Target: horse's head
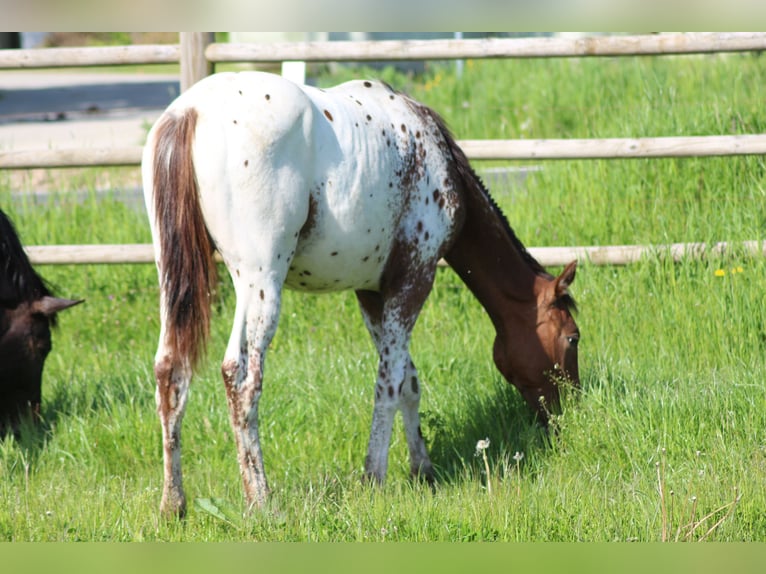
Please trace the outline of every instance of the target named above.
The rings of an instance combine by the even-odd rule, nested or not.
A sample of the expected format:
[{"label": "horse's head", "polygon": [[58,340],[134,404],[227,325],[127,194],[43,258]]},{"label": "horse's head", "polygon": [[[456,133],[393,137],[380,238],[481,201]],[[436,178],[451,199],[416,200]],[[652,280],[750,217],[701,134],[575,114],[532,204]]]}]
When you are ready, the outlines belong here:
[{"label": "horse's head", "polygon": [[[559,403],[559,386],[564,380],[579,388],[578,345],[580,334],[572,314],[575,308],[574,300],[567,290],[575,278],[576,264],[573,260],[557,278],[539,276],[536,288],[537,303],[535,307],[528,306],[521,310],[514,323],[506,329],[499,331],[494,344],[493,354],[496,365],[506,379],[517,387],[526,401],[546,422],[551,409],[557,408]],[[534,329],[534,336],[529,335]]]},{"label": "horse's head", "polygon": [[37,414],[40,408],[41,382],[44,362],[51,349],[51,326],[55,325],[56,313],[82,302],[54,297],[42,278],[34,270],[23,248],[12,222],[4,212],[0,209],[0,437],[9,427],[15,430],[20,416],[28,413]]},{"label": "horse's head", "polygon": [[42,373],[44,362],[51,349],[51,326],[56,313],[81,302],[49,296],[44,296],[39,299],[29,302],[21,302],[13,307],[0,306],[0,432],[7,425],[14,429],[21,415],[40,413]]}]

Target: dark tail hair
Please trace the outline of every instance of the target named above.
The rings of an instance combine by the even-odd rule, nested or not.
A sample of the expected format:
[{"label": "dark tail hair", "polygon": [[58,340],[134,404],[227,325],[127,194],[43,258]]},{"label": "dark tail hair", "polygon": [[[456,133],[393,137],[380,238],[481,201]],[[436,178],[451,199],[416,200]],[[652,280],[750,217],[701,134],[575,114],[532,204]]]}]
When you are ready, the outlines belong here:
[{"label": "dark tail hair", "polygon": [[204,221],[199,201],[199,194],[192,156],[192,150],[197,118],[196,110],[188,109],[179,114],[167,113],[158,127],[155,143],[153,170],[153,191],[156,225],[159,237],[160,252],[158,268],[165,313],[165,342],[169,347],[174,360],[186,359],[193,368],[204,352],[209,332],[211,309],[211,297],[217,281],[217,269],[213,258],[214,246]]}]

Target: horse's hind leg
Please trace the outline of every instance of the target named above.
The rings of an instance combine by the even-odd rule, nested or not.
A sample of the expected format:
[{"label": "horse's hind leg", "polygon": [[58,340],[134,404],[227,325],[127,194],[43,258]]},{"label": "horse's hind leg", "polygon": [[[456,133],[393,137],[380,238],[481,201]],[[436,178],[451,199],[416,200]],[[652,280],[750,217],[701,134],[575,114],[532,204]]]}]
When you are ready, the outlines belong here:
[{"label": "horse's hind leg", "polygon": [[244,489],[249,508],[263,506],[269,492],[264,467],[258,427],[258,405],[262,390],[265,354],[276,330],[280,307],[281,285],[267,279],[265,275],[248,278],[244,276],[234,278],[237,301],[233,327],[222,366],[222,372]]},{"label": "horse's hind leg", "polygon": [[187,360],[174,356],[165,343],[164,318],[160,336],[160,343],[155,358],[154,370],[157,384],[156,388],[155,399],[162,429],[164,481],[160,510],[166,516],[184,517],[186,510],[186,500],[182,484],[181,455],[181,427],[186,405],[191,374],[191,369]]},{"label": "horse's hind leg", "polygon": [[[410,333],[425,296],[409,302],[415,305],[402,305],[402,300],[394,296],[386,304],[381,294],[368,291],[358,291],[357,296],[365,323],[379,353],[379,368],[376,386],[373,419],[365,467],[366,475],[380,482],[384,480],[387,468],[387,461],[394,416],[397,408],[401,409],[410,458],[410,470],[413,477],[422,477],[432,483],[433,477],[433,468],[427,452],[420,425],[419,407],[421,392],[416,369],[409,352]],[[409,309],[405,313],[403,307]]]}]

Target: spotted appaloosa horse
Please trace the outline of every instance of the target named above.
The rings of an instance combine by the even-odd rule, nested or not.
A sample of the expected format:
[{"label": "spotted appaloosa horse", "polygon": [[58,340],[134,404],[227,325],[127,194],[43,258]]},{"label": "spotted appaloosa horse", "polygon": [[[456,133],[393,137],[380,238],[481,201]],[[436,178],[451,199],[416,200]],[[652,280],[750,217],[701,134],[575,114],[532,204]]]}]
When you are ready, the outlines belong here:
[{"label": "spotted appaloosa horse", "polygon": [[55,326],[57,313],[83,301],[55,298],[42,278],[36,273],[23,249],[15,228],[5,213],[0,209],[0,437],[10,430],[15,431],[24,414],[38,415],[41,403],[41,385],[44,362],[51,349],[51,326]]},{"label": "spotted appaloosa horse", "polygon": [[557,278],[548,274],[523,247],[436,112],[379,82],[353,81],[326,90],[298,85],[266,72],[218,73],[199,82],[171,104],[149,133],[142,164],[146,205],[149,214],[160,282],[161,333],[155,360],[156,397],[164,444],[164,488],[161,506],[163,513],[184,515],[186,505],[180,463],[180,432],[192,370],[201,355],[210,324],[210,295],[215,280],[214,249],[219,251],[235,285],[236,305],[232,331],[221,367],[246,497],[251,506],[261,506],[268,494],[258,430],[258,409],[266,351],[277,327],[283,286],[311,293],[355,289],[364,320],[380,356],[372,423],[364,473],[379,483],[384,480],[395,411],[401,410],[413,473],[431,479],[433,472],[419,424],[420,381],[409,351],[411,331],[433,284],[439,258],[444,257],[485,308],[496,328],[493,358],[500,371],[541,414],[559,398],[556,380],[566,378],[579,385],[577,346],[579,332],[570,312],[574,303],[567,290],[575,277],[574,261]]}]

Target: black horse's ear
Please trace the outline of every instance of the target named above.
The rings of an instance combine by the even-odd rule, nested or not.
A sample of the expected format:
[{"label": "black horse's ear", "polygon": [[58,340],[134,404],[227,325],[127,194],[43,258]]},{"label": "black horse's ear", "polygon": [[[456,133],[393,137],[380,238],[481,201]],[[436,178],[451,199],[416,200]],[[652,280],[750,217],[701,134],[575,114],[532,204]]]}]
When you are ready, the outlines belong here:
[{"label": "black horse's ear", "polygon": [[32,311],[43,315],[49,317],[59,312],[81,303],[85,300],[71,300],[49,296],[45,296],[35,301],[32,305]]},{"label": "black horse's ear", "polygon": [[578,261],[574,260],[569,263],[555,281],[555,288],[556,296],[560,297],[567,294],[568,289],[575,279],[577,262]]}]

